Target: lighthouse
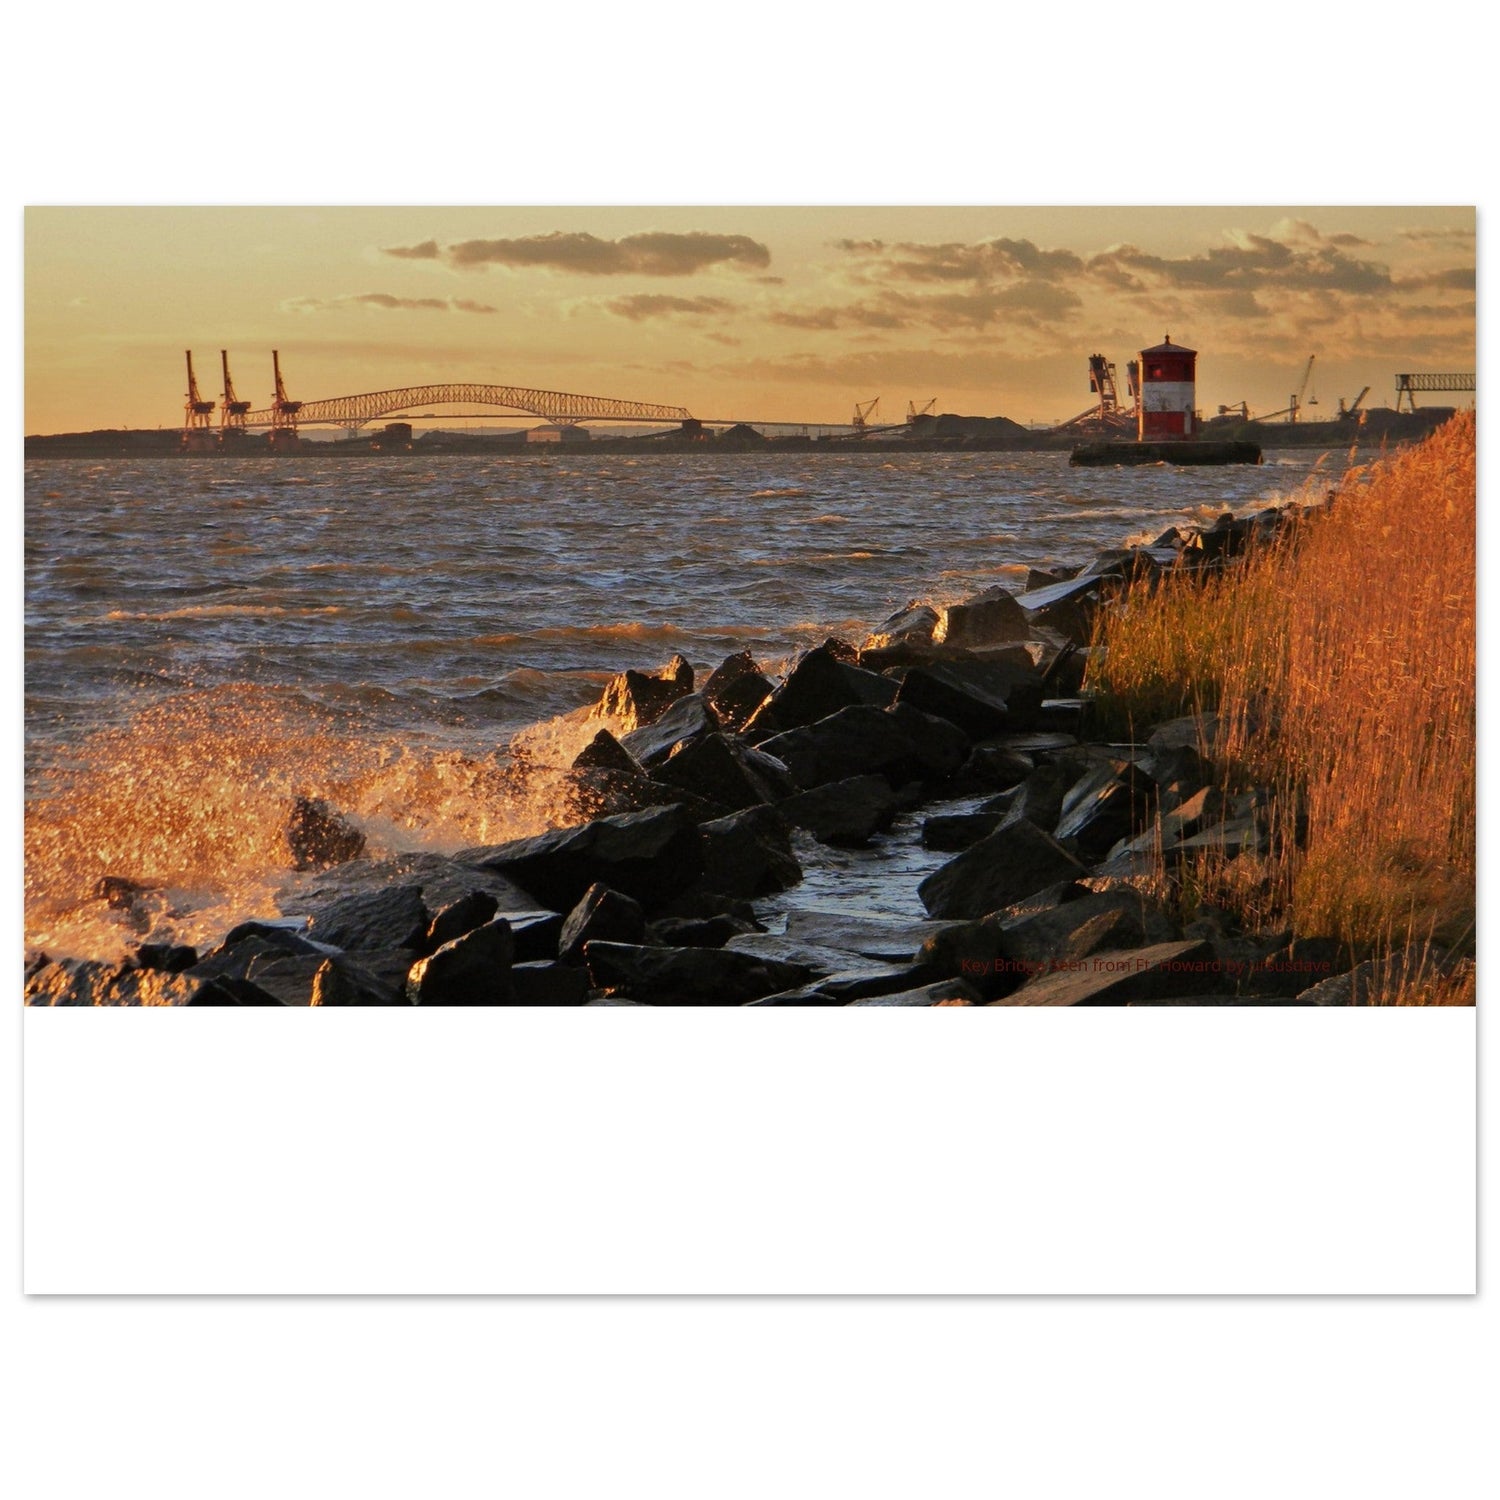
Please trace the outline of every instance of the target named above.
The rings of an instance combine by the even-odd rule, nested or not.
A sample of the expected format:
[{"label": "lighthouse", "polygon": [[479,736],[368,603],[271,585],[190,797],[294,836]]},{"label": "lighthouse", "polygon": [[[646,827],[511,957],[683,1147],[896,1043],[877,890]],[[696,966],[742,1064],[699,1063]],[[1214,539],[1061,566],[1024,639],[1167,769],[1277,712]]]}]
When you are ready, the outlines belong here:
[{"label": "lighthouse", "polygon": [[1140,351],[1140,377],[1138,415],[1138,441],[1148,442],[1191,438],[1195,429],[1195,373],[1196,351],[1173,343],[1168,335],[1161,345]]}]

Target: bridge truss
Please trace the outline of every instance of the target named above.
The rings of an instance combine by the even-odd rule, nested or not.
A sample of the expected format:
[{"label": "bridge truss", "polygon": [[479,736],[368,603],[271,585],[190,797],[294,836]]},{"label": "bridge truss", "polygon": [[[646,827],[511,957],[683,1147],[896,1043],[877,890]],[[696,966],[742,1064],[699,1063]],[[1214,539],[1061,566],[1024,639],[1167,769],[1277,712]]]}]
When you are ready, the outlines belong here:
[{"label": "bridge truss", "polygon": [[[684,407],[482,383],[451,383],[408,387],[300,403],[295,414],[296,423],[328,423],[356,430],[373,420],[436,405],[465,403],[505,408],[564,425],[588,421],[682,423],[694,420]],[[275,406],[247,413],[244,420],[246,426],[273,427],[286,425],[283,402]]]},{"label": "bridge truss", "polygon": [[1472,372],[1462,373],[1398,373],[1396,411],[1402,411],[1404,401],[1412,412],[1416,410],[1415,394],[1419,392],[1476,392],[1476,375]]}]

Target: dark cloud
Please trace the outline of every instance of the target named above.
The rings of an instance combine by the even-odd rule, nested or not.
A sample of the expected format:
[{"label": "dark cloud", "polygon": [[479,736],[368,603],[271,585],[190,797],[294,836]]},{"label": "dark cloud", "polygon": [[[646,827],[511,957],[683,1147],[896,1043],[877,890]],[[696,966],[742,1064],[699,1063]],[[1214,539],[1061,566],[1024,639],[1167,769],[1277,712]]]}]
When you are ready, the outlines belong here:
[{"label": "dark cloud", "polygon": [[430,239],[424,242],[410,246],[385,247],[381,253],[402,259],[438,259],[440,252],[436,239]]},{"label": "dark cloud", "polygon": [[768,321],[776,325],[813,331],[830,331],[850,328],[887,331],[920,327],[946,330],[958,325],[980,328],[999,320],[1039,327],[1064,320],[1081,306],[1081,298],[1070,289],[1041,280],[1023,279],[1011,285],[919,294],[888,291],[871,300],[838,306],[780,309],[768,315]]},{"label": "dark cloud", "polygon": [[1474,291],[1477,285],[1476,269],[1473,265],[1399,278],[1395,283],[1396,287],[1404,291],[1428,289],[1440,289],[1464,291]]},{"label": "dark cloud", "polygon": [[606,310],[615,315],[632,321],[681,316],[703,316],[724,313],[734,305],[725,299],[706,296],[688,298],[661,294],[639,294],[610,300],[602,304]]},{"label": "dark cloud", "polygon": [[1154,255],[1132,245],[1118,245],[1089,258],[1086,264],[1087,276],[1109,290],[1136,292],[1147,290],[1209,291],[1306,290],[1360,294],[1388,293],[1393,287],[1389,269],[1370,261],[1353,258],[1331,243],[1295,245],[1261,234],[1237,234],[1231,243],[1177,258]]},{"label": "dark cloud", "polygon": [[519,238],[464,240],[438,251],[435,242],[387,250],[387,254],[426,259],[442,258],[458,269],[472,269],[496,266],[545,269],[579,275],[683,276],[723,264],[738,269],[762,269],[770,265],[770,249],[748,236],[699,232],[645,232],[609,241],[584,232],[559,232]]}]

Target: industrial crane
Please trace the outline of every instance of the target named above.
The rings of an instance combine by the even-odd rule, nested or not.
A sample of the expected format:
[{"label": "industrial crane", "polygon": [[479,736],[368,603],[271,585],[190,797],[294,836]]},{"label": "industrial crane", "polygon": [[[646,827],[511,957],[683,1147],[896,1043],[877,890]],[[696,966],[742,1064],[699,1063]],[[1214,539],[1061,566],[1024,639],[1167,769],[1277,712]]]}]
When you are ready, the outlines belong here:
[{"label": "industrial crane", "polygon": [[907,421],[910,423],[921,417],[933,415],[937,397],[933,396],[922,408],[918,409],[913,401],[909,400]]},{"label": "industrial crane", "polygon": [[273,429],[271,435],[271,444],[296,442],[297,437],[297,414],[304,404],[300,401],[293,401],[288,398],[279,366],[279,351],[273,350],[273,364],[275,387],[272,410]]},{"label": "industrial crane", "polygon": [[[1096,405],[1060,424],[1056,430],[1083,428],[1104,431],[1124,431],[1133,424],[1133,418],[1120,409],[1117,391],[1117,367],[1103,355],[1095,353],[1089,357],[1089,389],[1100,398]],[[1132,382],[1135,378],[1133,361],[1130,367]],[[1132,383],[1132,401],[1136,388]]]},{"label": "industrial crane", "polygon": [[1256,421],[1263,422],[1270,421],[1280,417],[1286,417],[1290,423],[1296,423],[1299,418],[1299,413],[1304,405],[1313,406],[1319,404],[1314,390],[1312,397],[1304,402],[1316,356],[1309,356],[1298,391],[1291,394],[1288,408],[1257,417]]},{"label": "industrial crane", "polygon": [[185,416],[183,442],[186,447],[198,432],[206,433],[211,430],[211,415],[215,408],[215,402],[203,400],[196,381],[191,351],[187,350],[186,358],[188,390],[185,399]]},{"label": "industrial crane", "polygon": [[1354,418],[1371,388],[1367,385],[1360,392],[1352,402],[1346,405],[1345,398],[1340,398],[1338,420],[1349,420]]},{"label": "industrial crane", "polygon": [[878,409],[881,397],[877,397],[867,402],[856,404],[851,425],[856,429],[862,431],[869,426],[869,419]]},{"label": "industrial crane", "polygon": [[221,350],[221,358],[223,381],[223,394],[221,410],[221,440],[231,431],[243,433],[245,426],[245,418],[252,406],[252,402],[238,399],[234,390],[226,350]]}]

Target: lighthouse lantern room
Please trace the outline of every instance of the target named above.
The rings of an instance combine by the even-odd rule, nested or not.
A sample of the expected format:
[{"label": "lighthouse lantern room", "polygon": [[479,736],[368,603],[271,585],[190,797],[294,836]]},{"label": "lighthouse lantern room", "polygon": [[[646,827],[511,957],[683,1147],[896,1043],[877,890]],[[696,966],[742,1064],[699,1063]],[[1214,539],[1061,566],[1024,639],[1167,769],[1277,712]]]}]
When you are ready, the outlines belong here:
[{"label": "lighthouse lantern room", "polygon": [[1168,335],[1162,345],[1140,351],[1140,395],[1138,411],[1138,439],[1143,442],[1190,438],[1194,434],[1195,412],[1195,373],[1196,351],[1173,343]]}]

